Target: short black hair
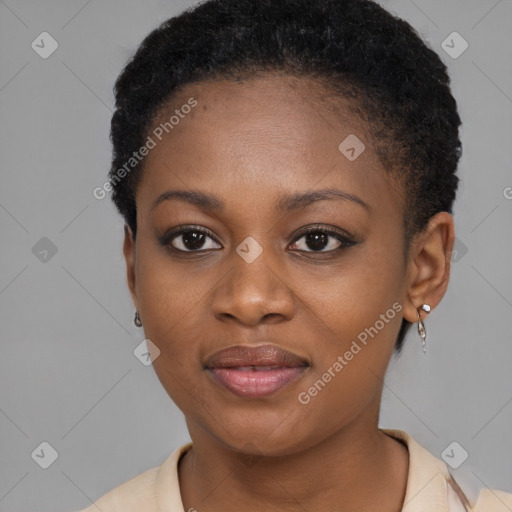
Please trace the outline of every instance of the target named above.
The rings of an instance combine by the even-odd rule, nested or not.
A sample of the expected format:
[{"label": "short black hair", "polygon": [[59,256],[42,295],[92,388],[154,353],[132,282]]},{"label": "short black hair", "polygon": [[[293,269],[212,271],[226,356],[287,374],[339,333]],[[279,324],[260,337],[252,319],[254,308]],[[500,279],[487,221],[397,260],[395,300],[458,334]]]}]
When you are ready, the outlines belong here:
[{"label": "short black hair", "polygon": [[[284,72],[295,76],[319,78],[333,86],[333,95],[350,98],[367,124],[382,164],[402,184],[404,192],[404,232],[407,246],[412,235],[424,229],[432,216],[441,211],[451,212],[459,181],[455,174],[462,150],[459,134],[460,118],[450,88],[450,81],[445,64],[408,23],[393,15],[371,0],[207,0],[166,21],[146,36],[117,79],[114,90],[116,105],[111,124],[113,155],[109,177],[113,192],[112,200],[136,236],[136,213],[135,192],[143,167],[143,161],[120,180],[118,172],[144,143],[152,122],[159,111],[181,87],[187,84],[221,78],[253,77],[260,72]],[[404,319],[395,346],[396,353],[400,352],[407,329],[411,324]]]}]

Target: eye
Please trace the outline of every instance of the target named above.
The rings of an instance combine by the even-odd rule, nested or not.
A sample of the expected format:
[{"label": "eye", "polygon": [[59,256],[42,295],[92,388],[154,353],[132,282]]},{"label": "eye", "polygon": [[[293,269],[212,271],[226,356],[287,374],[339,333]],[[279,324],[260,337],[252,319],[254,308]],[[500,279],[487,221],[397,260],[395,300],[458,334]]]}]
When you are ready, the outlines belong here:
[{"label": "eye", "polygon": [[[322,226],[315,227],[312,227],[301,233],[300,237],[296,239],[290,247],[304,252],[316,252],[327,253],[337,251],[356,244],[357,243],[348,236],[333,230],[328,229]],[[305,249],[306,246],[312,249],[312,250]],[[305,240],[301,243],[299,242],[303,239]]]},{"label": "eye", "polygon": [[172,231],[165,235],[162,241],[162,244],[168,246],[177,251],[184,252],[198,252],[202,250],[209,250],[221,248],[214,238],[212,233],[207,229],[194,226],[183,226]]},{"label": "eye", "polygon": [[[328,253],[343,249],[357,244],[348,234],[344,234],[321,226],[314,226],[302,232],[298,238],[297,237],[290,247],[301,252]],[[173,250],[184,253],[198,252],[219,249],[223,247],[216,241],[212,232],[205,228],[198,226],[191,225],[177,228],[164,235],[161,241],[162,245],[168,246]]]}]

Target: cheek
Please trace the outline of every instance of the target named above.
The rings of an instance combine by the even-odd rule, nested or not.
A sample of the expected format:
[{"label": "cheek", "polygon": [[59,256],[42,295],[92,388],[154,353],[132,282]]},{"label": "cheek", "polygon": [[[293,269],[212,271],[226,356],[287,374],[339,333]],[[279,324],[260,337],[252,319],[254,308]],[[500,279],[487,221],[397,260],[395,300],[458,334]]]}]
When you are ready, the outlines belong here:
[{"label": "cheek", "polygon": [[165,332],[184,318],[195,306],[200,307],[205,287],[209,286],[204,278],[209,276],[196,270],[201,264],[172,261],[164,247],[159,247],[156,241],[151,240],[147,237],[142,237],[138,248],[136,272],[137,294],[141,306],[141,310],[151,326],[160,328]]},{"label": "cheek", "polygon": [[[367,247],[355,247],[343,262],[330,268],[326,267],[305,272],[302,268],[292,279],[294,283],[301,284],[294,289],[299,309],[303,303],[305,313],[310,315],[308,323],[326,341],[325,346],[335,341],[339,350],[377,322],[379,330],[383,336],[392,338],[398,330],[401,322],[400,305],[403,295],[405,276],[402,257],[398,250],[388,250],[384,244],[369,243]],[[385,328],[381,327],[384,320]],[[381,315],[385,316],[383,321]]]},{"label": "cheek", "polygon": [[205,326],[198,311],[205,306],[205,283],[178,265],[171,265],[160,256],[151,256],[151,265],[144,266],[141,254],[141,263],[139,293],[145,335],[159,348],[160,354],[153,362],[153,368],[163,387],[176,405],[187,414],[194,414],[196,407],[200,410],[208,407],[207,403],[200,407],[204,398],[198,388],[198,377],[202,370],[200,362],[200,342],[205,336]]},{"label": "cheek", "polygon": [[206,273],[195,274],[191,265],[172,263],[165,251],[157,248],[155,242],[141,243],[138,255],[136,280],[139,309],[143,322],[145,335],[157,345],[161,352],[154,365],[156,369],[167,370],[174,375],[181,368],[189,369],[193,364],[199,368],[198,342],[204,329],[203,322],[197,320],[203,316],[197,313],[205,308],[205,293],[210,285],[205,279]]},{"label": "cheek", "polygon": [[326,282],[320,283],[318,279],[308,279],[304,284],[302,293],[309,305],[310,316],[307,321],[312,342],[311,353],[313,366],[311,374],[300,390],[304,393],[301,401],[312,417],[325,415],[324,424],[326,429],[333,428],[358,413],[375,395],[380,389],[401,323],[403,307],[401,303],[403,280],[402,260],[396,252],[390,257],[383,251],[361,251],[361,255],[352,265],[337,272]]}]

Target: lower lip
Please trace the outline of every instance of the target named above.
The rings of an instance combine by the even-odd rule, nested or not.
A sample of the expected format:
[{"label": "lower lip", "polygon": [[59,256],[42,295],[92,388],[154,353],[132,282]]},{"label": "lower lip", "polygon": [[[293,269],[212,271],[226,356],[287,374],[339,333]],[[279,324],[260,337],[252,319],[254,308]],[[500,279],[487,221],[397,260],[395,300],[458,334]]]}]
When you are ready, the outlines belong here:
[{"label": "lower lip", "polygon": [[214,368],[207,370],[213,378],[224,387],[238,396],[249,398],[261,398],[272,394],[276,392],[292,382],[298,379],[307,368],[304,366],[300,367],[288,367],[278,368],[271,370],[239,370],[235,368]]}]

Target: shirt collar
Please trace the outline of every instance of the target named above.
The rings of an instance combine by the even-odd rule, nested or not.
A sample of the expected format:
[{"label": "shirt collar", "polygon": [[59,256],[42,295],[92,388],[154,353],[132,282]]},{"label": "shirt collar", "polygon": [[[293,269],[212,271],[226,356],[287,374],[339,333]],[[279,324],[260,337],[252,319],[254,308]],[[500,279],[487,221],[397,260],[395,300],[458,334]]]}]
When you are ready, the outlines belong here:
[{"label": "shirt collar", "polygon": [[452,478],[445,463],[433,455],[416,441],[405,431],[393,429],[379,429],[383,432],[403,442],[407,446],[409,453],[409,469],[403,508],[401,512],[449,512],[447,481]]}]

